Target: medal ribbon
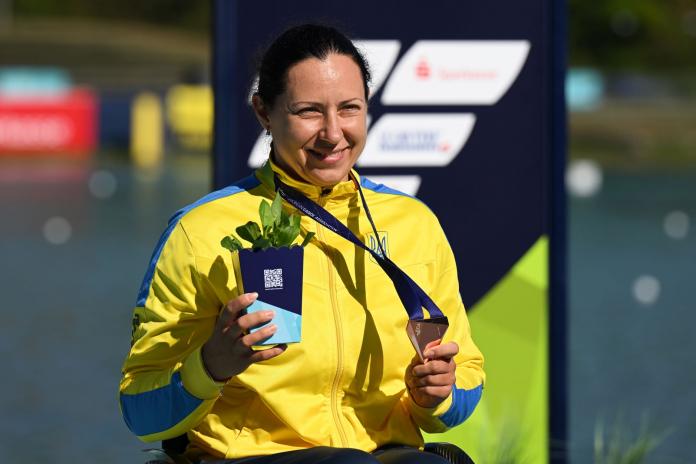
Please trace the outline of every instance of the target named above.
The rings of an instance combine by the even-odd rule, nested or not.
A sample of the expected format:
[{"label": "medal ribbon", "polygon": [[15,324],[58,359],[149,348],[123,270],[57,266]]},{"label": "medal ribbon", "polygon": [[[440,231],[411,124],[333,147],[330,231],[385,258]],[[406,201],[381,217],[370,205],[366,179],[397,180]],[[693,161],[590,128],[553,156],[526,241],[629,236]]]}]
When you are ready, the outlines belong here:
[{"label": "medal ribbon", "polygon": [[387,256],[371,216],[361,188],[359,182],[356,182],[361,199],[363,207],[377,239],[378,244],[381,254],[368,247],[346,226],[320,205],[313,201],[297,190],[283,183],[276,174],[275,179],[275,188],[283,199],[312,219],[328,229],[370,253],[392,281],[401,301],[411,320],[420,320],[424,318],[422,308],[426,308],[431,318],[438,317],[443,317],[443,313],[426,293],[402,270]]}]

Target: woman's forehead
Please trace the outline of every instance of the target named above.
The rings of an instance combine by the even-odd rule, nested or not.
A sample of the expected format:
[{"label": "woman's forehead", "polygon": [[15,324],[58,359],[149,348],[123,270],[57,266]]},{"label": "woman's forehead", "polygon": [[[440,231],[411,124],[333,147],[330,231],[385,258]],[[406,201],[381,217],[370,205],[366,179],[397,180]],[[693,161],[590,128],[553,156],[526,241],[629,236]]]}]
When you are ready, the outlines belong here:
[{"label": "woman's forehead", "polygon": [[353,93],[357,94],[353,98],[362,98],[364,91],[362,74],[358,65],[349,56],[340,54],[330,54],[323,60],[313,57],[298,62],[288,70],[286,92],[287,96],[293,99],[301,98],[305,95],[321,94],[327,91],[339,92],[343,95]]}]

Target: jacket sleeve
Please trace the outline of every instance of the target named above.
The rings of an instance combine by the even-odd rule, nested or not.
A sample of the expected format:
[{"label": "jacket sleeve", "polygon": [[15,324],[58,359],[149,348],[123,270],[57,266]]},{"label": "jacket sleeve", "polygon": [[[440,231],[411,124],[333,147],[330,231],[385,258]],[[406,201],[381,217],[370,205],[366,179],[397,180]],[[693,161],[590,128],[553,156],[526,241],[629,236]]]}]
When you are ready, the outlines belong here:
[{"label": "jacket sleeve", "polygon": [[124,364],[120,386],[120,407],[126,423],[132,432],[144,441],[155,441],[178,436],[195,427],[208,412],[220,394],[223,384],[214,381],[205,370],[201,357],[201,347],[211,334],[222,303],[215,295],[204,276],[199,274],[190,242],[181,224],[174,220],[163,235],[154,253],[139,293],[133,318],[133,335],[130,352]]},{"label": "jacket sleeve", "polygon": [[456,265],[452,250],[440,228],[440,239],[436,255],[434,278],[435,285],[431,288],[430,296],[448,318],[449,327],[442,343],[453,341],[459,345],[459,353],[455,356],[456,368],[456,383],[449,397],[435,408],[423,408],[417,405],[409,395],[407,402],[411,415],[422,430],[430,433],[443,432],[465,421],[473,412],[481,397],[485,378],[483,367],[483,356],[473,341],[467,315],[460,295]]}]

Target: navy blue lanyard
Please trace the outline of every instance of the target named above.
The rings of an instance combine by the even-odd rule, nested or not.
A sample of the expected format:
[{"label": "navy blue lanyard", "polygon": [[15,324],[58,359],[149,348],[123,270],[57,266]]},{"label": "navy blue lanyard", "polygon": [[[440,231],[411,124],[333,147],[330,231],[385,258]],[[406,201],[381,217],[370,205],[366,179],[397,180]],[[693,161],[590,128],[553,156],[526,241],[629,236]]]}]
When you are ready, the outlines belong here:
[{"label": "navy blue lanyard", "polygon": [[366,203],[360,184],[356,181],[362,204],[376,237],[381,254],[369,248],[347,227],[321,206],[308,198],[295,189],[283,183],[276,174],[275,179],[275,188],[284,200],[323,226],[370,253],[392,281],[401,301],[411,320],[423,320],[423,314],[422,307],[426,308],[431,318],[444,317],[441,311],[428,295],[403,271],[392,261],[387,257]]}]

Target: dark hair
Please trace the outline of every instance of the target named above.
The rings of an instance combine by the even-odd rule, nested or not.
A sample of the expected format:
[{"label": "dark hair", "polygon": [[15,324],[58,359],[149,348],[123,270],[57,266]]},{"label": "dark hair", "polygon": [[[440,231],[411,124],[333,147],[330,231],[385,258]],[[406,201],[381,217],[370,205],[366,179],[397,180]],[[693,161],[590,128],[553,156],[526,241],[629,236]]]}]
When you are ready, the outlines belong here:
[{"label": "dark hair", "polygon": [[324,61],[331,52],[349,56],[359,67],[362,75],[366,100],[369,92],[368,87],[371,77],[367,62],[360,52],[356,48],[350,39],[333,27],[313,24],[306,24],[289,28],[273,42],[262,57],[258,69],[259,80],[256,92],[267,107],[272,108],[277,97],[286,91],[287,71],[297,63],[305,59],[313,57]]}]

